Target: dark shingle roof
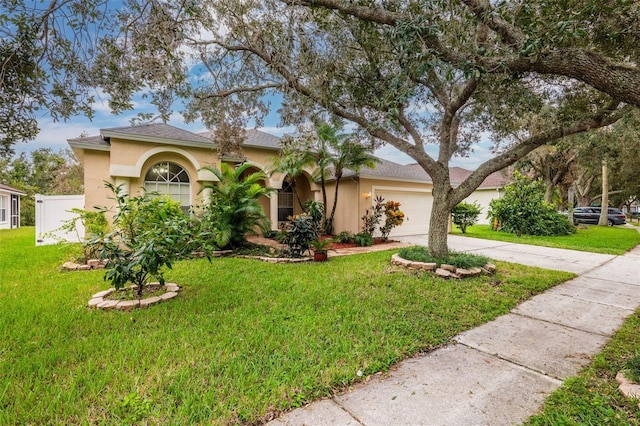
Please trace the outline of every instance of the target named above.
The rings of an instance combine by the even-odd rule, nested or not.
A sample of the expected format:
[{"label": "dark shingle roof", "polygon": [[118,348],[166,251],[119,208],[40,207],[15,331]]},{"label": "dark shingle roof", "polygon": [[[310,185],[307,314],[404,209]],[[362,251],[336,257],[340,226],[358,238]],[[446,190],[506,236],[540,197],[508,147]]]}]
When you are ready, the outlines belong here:
[{"label": "dark shingle roof", "polygon": [[[258,130],[252,129],[245,130],[246,134],[246,139],[242,146],[250,147],[265,148],[267,149],[278,150],[280,149],[280,137],[269,134]],[[212,140],[213,136],[212,135],[213,132],[203,132],[198,134],[204,137],[208,140]]]},{"label": "dark shingle roof", "polygon": [[101,133],[105,138],[122,135],[123,136],[136,137],[136,139],[145,138],[143,139],[154,138],[168,140],[207,144],[210,145],[210,140],[198,134],[179,128],[162,123],[152,123],[150,124],[144,124],[140,125],[115,128],[101,129]]},{"label": "dark shingle roof", "polygon": [[[479,187],[479,189],[486,188],[501,188],[507,185],[512,181],[507,175],[505,171],[499,171],[491,174],[483,181]],[[468,177],[473,171],[458,167],[450,167],[450,176],[452,183],[460,183]]]},{"label": "dark shingle roof", "polygon": [[344,173],[344,177],[354,176],[358,175],[362,177],[375,178],[381,178],[403,180],[421,182],[431,183],[432,181],[429,175],[420,167],[413,167],[413,165],[404,165],[380,158],[380,162],[374,169],[366,167],[361,169],[359,173],[349,170]]}]

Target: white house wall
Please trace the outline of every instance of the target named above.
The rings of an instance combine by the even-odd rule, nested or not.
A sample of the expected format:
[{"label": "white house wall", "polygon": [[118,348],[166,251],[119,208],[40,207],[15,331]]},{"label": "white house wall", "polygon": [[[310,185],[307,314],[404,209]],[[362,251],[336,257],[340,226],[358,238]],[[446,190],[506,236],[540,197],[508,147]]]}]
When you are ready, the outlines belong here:
[{"label": "white house wall", "polygon": [[490,202],[494,199],[501,198],[504,194],[504,189],[499,189],[493,188],[491,189],[478,189],[472,193],[469,197],[463,201],[467,203],[472,203],[476,202],[481,208],[481,213],[478,218],[478,224],[491,224],[487,216],[488,211]]}]

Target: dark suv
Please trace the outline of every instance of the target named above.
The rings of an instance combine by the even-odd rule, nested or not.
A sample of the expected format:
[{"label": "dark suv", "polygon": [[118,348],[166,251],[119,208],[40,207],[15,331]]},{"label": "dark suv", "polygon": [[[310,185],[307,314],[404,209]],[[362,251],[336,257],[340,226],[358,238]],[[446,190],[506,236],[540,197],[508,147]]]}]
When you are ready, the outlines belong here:
[{"label": "dark suv", "polygon": [[[575,207],[573,214],[573,219],[575,226],[579,223],[594,224],[598,224],[601,212],[601,207]],[[626,217],[620,209],[614,208],[608,208],[607,221],[609,226],[617,225],[626,223]]]}]

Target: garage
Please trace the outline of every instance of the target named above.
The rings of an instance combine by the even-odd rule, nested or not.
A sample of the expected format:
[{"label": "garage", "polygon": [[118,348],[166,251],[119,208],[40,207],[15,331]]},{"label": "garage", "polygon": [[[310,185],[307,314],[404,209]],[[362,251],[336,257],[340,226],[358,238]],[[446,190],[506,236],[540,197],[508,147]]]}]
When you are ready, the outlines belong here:
[{"label": "garage", "polygon": [[391,230],[390,237],[396,237],[428,233],[430,216],[433,202],[433,198],[429,190],[419,189],[373,187],[373,198],[379,196],[383,197],[385,201],[395,201],[400,203],[400,209],[405,215],[405,222],[400,226]]}]

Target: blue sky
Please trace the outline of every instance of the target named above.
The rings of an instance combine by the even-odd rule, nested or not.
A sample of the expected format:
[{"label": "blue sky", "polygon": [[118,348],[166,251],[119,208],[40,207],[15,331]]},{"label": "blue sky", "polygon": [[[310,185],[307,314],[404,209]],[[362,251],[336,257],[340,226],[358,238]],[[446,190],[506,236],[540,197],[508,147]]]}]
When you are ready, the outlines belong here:
[{"label": "blue sky", "polygon": [[[102,101],[97,97],[98,101],[94,104],[95,116],[92,121],[83,116],[74,117],[66,122],[54,122],[45,112],[39,119],[40,133],[36,139],[27,143],[18,143],[14,146],[16,153],[27,152],[41,148],[51,148],[56,150],[68,148],[67,140],[78,137],[84,132],[90,135],[98,135],[101,129],[128,126],[131,119],[136,117],[139,112],[153,112],[153,107],[141,100],[136,101],[134,110],[124,114],[118,115],[112,114],[107,105],[106,99]],[[483,162],[492,157],[490,150],[483,144],[475,146],[469,158],[453,158],[451,165],[473,170]],[[271,114],[265,119],[265,126],[258,129],[277,136],[293,132],[293,128],[278,127],[277,106],[273,106]],[[377,150],[376,155],[382,158],[402,164],[414,163],[415,161],[393,147],[387,145]],[[201,122],[197,122],[186,124],[180,114],[175,111],[168,124],[195,132],[202,132],[207,130]],[[436,146],[432,144],[430,153],[435,156]]]}]

